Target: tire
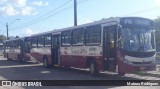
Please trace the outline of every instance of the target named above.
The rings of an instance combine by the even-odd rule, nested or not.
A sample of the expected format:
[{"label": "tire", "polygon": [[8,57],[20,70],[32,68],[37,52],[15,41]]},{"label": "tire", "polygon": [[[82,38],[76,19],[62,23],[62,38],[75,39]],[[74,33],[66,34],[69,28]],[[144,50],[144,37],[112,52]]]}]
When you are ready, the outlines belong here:
[{"label": "tire", "polygon": [[125,74],[126,73],[119,72],[119,67],[120,66],[116,65],[116,72],[118,75],[119,76],[124,76]]},{"label": "tire", "polygon": [[43,64],[44,68],[49,68],[48,61],[47,57],[44,57],[43,60]]},{"label": "tire", "polygon": [[93,76],[97,76],[99,74],[99,70],[98,69],[95,61],[91,61],[89,67],[91,76],[92,75]]}]

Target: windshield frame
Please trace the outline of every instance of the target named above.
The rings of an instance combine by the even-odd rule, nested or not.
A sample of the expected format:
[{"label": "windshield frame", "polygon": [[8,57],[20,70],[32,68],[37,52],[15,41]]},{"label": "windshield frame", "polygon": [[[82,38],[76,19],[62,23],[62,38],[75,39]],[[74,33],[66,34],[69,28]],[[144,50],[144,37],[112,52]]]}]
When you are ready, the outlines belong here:
[{"label": "windshield frame", "polygon": [[[125,28],[121,28],[121,32],[122,30],[121,35],[121,48],[126,51],[135,52],[155,52],[156,51],[155,36],[155,32],[154,28],[150,28],[142,27],[141,28],[137,27],[139,28],[135,27],[130,28],[126,27],[128,28],[125,27]],[[126,38],[125,34],[126,35],[124,32],[125,32],[125,29],[128,29],[130,31],[130,35],[131,34],[134,34],[132,33],[131,32],[131,31],[134,32],[135,28],[138,32],[139,29],[142,34],[139,34],[144,36],[145,34],[147,38],[148,37],[151,37],[150,38],[152,40],[149,40],[150,39],[148,38],[149,41],[150,42],[152,43],[149,44],[145,42],[142,42],[141,47],[142,45],[142,50],[137,50],[139,49],[135,50],[131,50],[126,48],[126,46],[127,42],[126,44],[127,41],[125,40],[129,38]],[[151,46],[151,49],[147,49],[149,48],[145,49],[146,46],[149,47]],[[146,38],[144,37],[142,39],[143,41],[147,39]],[[137,40],[142,40],[140,38]],[[144,30],[143,34],[142,31],[142,30]],[[136,35],[138,35],[137,33]]]}]

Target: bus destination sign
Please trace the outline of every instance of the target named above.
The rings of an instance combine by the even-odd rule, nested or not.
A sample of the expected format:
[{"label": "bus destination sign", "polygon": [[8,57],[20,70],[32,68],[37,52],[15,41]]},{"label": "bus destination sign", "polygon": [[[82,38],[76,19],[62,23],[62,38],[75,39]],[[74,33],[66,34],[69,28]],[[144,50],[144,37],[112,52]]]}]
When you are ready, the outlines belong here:
[{"label": "bus destination sign", "polygon": [[152,24],[151,21],[146,19],[140,18],[125,18],[121,19],[120,23],[123,25],[133,25],[146,26],[153,26],[153,22]]}]

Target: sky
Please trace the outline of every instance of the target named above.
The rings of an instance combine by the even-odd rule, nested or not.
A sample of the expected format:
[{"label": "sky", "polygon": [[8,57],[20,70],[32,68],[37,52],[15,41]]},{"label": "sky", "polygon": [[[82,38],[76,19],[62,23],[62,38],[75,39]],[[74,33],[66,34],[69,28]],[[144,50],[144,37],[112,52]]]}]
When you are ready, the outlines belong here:
[{"label": "sky", "polygon": [[[8,23],[9,31],[9,36],[18,36],[22,37],[25,36],[29,36],[33,34],[45,32],[53,30],[68,27],[70,27],[74,25],[74,17],[73,10],[74,12],[73,4],[74,0],[0,0],[0,35],[6,35],[6,23]],[[119,17],[134,16],[143,17],[151,19],[155,19],[160,16],[160,0],[77,0],[77,21],[78,25],[91,22],[99,20],[103,18],[115,17]]]}]

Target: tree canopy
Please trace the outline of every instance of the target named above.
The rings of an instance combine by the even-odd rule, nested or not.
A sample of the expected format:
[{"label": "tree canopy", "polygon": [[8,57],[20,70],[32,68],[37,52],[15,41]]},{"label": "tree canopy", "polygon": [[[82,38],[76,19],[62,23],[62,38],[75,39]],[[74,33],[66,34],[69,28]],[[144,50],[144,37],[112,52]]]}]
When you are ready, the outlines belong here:
[{"label": "tree canopy", "polygon": [[[159,17],[154,20],[156,32],[155,30],[155,37],[157,49],[159,49],[160,49],[160,17]],[[157,50],[159,51],[160,51],[160,50]]]},{"label": "tree canopy", "polygon": [[160,30],[160,17],[159,17],[154,20],[156,30]]},{"label": "tree canopy", "polygon": [[0,43],[3,43],[4,40],[6,40],[6,36],[2,35],[0,35]]}]

